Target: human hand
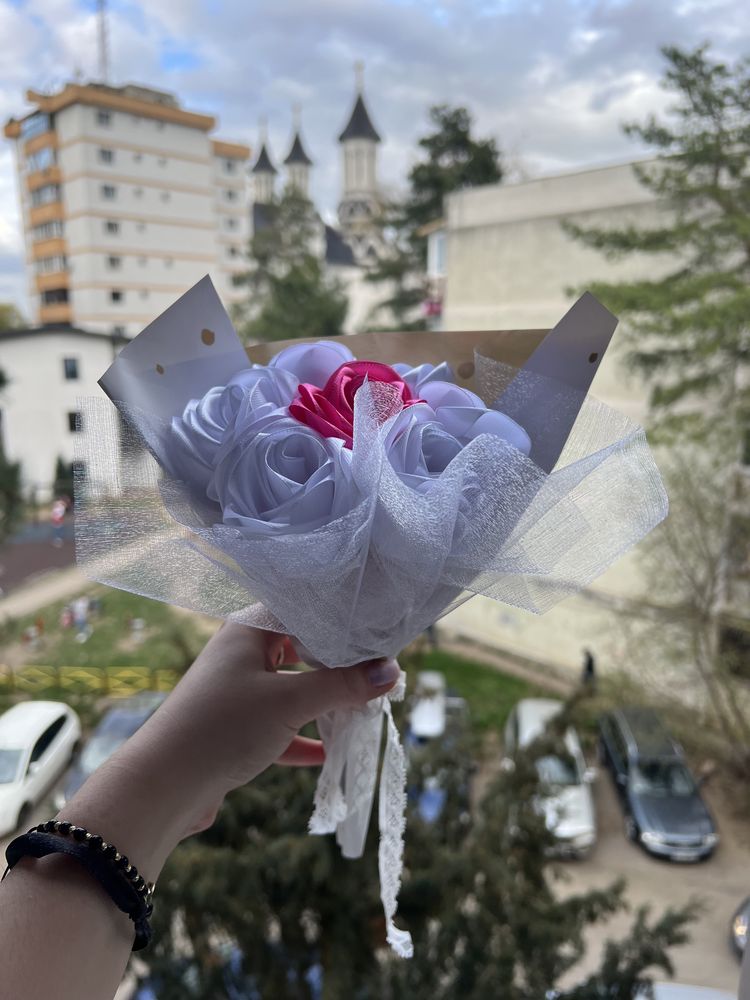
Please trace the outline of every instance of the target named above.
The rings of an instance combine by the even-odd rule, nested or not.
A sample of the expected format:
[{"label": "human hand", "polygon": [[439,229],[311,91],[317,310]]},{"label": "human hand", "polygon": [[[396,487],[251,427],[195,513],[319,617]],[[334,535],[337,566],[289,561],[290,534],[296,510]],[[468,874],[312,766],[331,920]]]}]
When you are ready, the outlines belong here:
[{"label": "human hand", "polygon": [[321,743],[297,736],[302,725],[333,709],[363,707],[367,701],[387,693],[399,677],[396,661],[372,661],[355,667],[287,673],[278,668],[297,659],[286,636],[227,623],[214,635],[170,696],[145,725],[91,778],[61,812],[59,817],[89,828],[109,839],[154,876],[178,840],[211,824],[226,792],[247,782],[276,761],[289,764],[321,764],[324,756]]}]

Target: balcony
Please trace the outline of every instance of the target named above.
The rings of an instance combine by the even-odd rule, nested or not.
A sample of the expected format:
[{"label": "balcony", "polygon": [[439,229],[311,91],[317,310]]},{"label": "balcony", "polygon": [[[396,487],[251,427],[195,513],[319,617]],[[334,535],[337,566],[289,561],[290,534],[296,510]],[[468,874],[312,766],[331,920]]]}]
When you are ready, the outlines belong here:
[{"label": "balcony", "polygon": [[67,251],[67,244],[64,237],[50,237],[33,242],[31,254],[34,261],[47,257],[56,256],[65,256]]},{"label": "balcony", "polygon": [[55,220],[63,220],[65,217],[63,205],[61,201],[55,201],[40,205],[30,207],[28,217],[30,226],[35,226],[48,221]]},{"label": "balcony", "polygon": [[26,181],[28,191],[31,192],[48,184],[61,184],[61,172],[58,165],[51,165],[42,169],[28,174]]},{"label": "balcony", "polygon": [[72,315],[71,306],[69,302],[64,303],[44,304],[39,307],[39,320],[40,324],[58,323],[70,323]]},{"label": "balcony", "polygon": [[48,290],[59,289],[67,289],[69,285],[69,279],[67,270],[59,270],[49,273],[37,274],[35,279],[37,291],[41,293]]}]

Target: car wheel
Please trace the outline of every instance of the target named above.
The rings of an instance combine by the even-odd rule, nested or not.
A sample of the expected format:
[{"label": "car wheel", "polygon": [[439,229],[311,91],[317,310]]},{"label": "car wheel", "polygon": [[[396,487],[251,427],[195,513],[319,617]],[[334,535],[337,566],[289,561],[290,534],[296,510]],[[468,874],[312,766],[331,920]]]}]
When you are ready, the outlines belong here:
[{"label": "car wheel", "polygon": [[20,810],[17,818],[16,829],[25,831],[28,827],[31,813],[31,806],[29,803],[25,803]]},{"label": "car wheel", "polygon": [[638,831],[636,822],[630,814],[626,814],[624,821],[625,834],[628,840],[634,843],[638,840]]}]

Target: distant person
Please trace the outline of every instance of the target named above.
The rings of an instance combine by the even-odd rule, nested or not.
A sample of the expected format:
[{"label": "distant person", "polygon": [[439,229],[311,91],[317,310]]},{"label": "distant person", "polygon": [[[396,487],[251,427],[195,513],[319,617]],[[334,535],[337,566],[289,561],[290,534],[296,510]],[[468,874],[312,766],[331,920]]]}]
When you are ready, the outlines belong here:
[{"label": "distant person", "polygon": [[62,498],[57,498],[52,505],[51,513],[52,535],[52,543],[57,549],[63,545],[63,540],[64,520],[67,508],[65,502]]},{"label": "distant person", "polygon": [[581,685],[584,690],[594,693],[596,688],[596,667],[594,655],[588,648],[583,650],[584,659],[581,677]]}]

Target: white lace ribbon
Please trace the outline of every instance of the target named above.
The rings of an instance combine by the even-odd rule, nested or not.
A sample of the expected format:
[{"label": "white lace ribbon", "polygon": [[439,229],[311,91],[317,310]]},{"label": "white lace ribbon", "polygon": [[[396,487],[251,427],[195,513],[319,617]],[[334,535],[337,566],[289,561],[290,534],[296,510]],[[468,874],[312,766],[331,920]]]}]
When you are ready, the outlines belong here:
[{"label": "white lace ribbon", "polygon": [[362,855],[372,809],[384,718],[386,723],[386,742],[381,771],[378,815],[380,835],[378,859],[381,897],[386,921],[387,941],[400,957],[412,957],[413,949],[410,933],[396,927],[394,923],[403,865],[406,795],[406,761],[391,710],[391,702],[403,699],[405,691],[405,677],[403,672],[397,684],[388,695],[371,701],[363,710],[338,710],[327,714],[317,720],[319,731],[326,749],[326,759],[319,777],[309,829],[312,834],[334,834],[345,858],[356,858]]}]

